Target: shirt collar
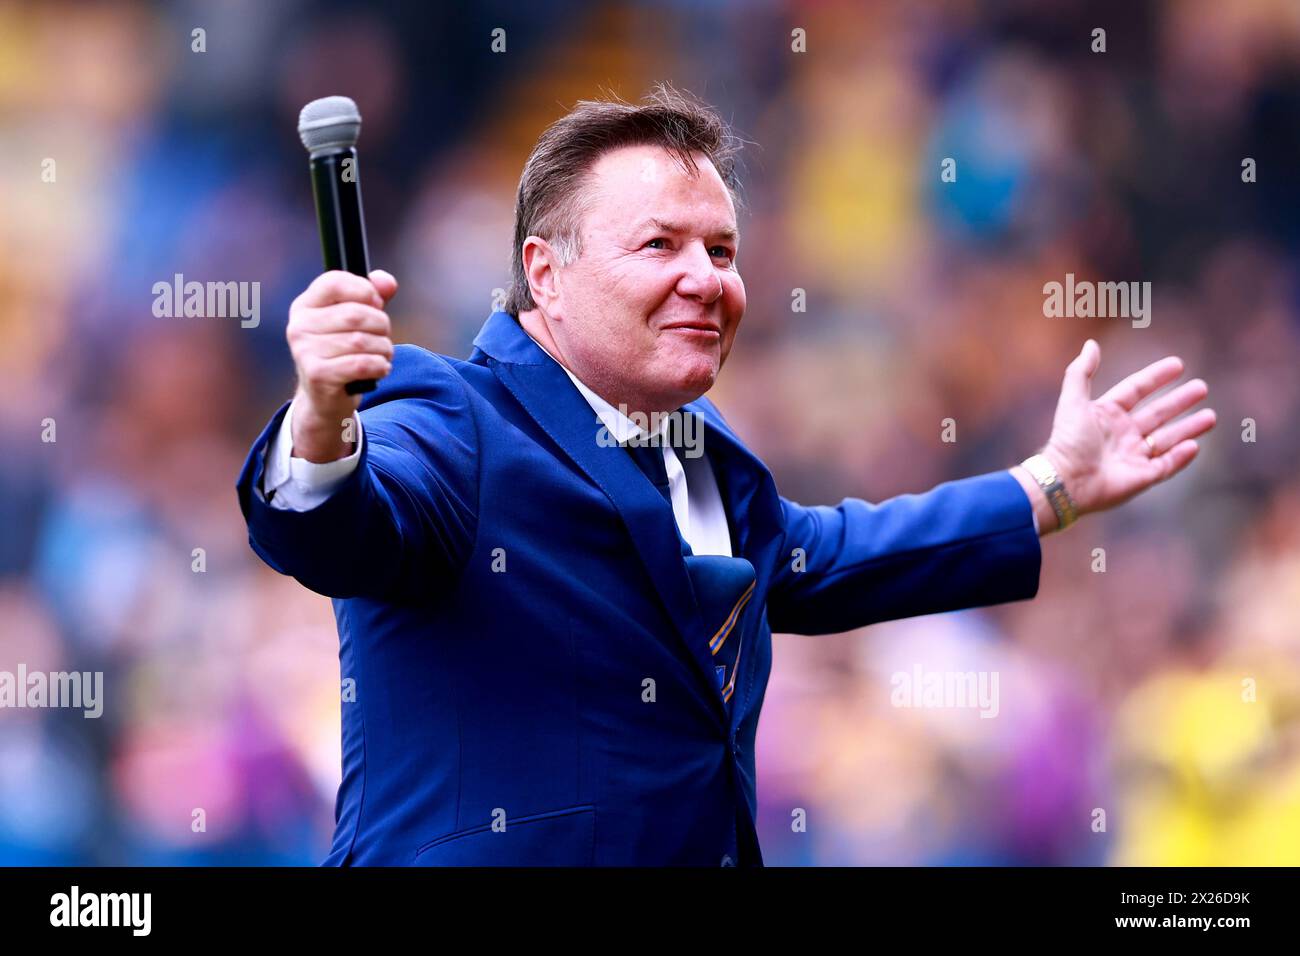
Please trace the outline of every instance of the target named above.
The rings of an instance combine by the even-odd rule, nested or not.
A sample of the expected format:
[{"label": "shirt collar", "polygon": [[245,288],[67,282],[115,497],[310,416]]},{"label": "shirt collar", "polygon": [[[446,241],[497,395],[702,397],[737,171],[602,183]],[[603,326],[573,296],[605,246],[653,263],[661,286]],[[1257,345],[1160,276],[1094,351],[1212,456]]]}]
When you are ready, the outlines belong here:
[{"label": "shirt collar", "polygon": [[[648,433],[583,383],[565,366],[557,360],[538,342],[539,348],[562,369],[595,412],[599,419],[616,441],[624,443],[635,437],[647,437]],[[668,424],[668,416],[660,416],[658,430],[661,438],[665,437]],[[536,342],[530,333],[529,338]]]}]

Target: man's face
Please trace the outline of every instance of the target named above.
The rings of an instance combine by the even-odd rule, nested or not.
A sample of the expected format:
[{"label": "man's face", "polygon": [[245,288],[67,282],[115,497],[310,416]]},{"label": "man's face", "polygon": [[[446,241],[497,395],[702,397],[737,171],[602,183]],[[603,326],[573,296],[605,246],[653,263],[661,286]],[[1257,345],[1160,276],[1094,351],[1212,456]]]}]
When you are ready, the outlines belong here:
[{"label": "man's face", "polygon": [[582,223],[581,256],[556,272],[557,293],[549,308],[551,333],[565,361],[576,376],[612,403],[625,402],[632,411],[671,410],[706,393],[712,386],[729,352],[746,305],[744,285],[735,264],[739,245],[735,209],[727,189],[711,161],[697,153],[698,173],[684,171],[667,151],[658,146],[632,146],[605,153],[594,164],[584,189],[585,213]]}]

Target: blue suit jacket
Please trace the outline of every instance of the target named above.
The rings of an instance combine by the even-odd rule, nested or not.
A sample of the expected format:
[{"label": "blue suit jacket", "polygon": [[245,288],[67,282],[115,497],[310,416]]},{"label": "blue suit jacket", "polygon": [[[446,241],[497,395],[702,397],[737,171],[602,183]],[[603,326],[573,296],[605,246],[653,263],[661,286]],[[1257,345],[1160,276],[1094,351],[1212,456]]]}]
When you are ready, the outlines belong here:
[{"label": "blue suit jacket", "polygon": [[[768,469],[749,452],[706,398],[684,407],[704,421],[703,447],[716,473],[729,521],[735,558],[695,557],[684,547],[670,506],[622,448],[600,444],[598,418],[561,369],[506,312],[489,316],[467,361],[398,345],[391,373],[360,405],[365,437],[359,466],[326,502],[306,513],[272,509],[258,495],[268,439],[279,429],[283,407],[256,440],[237,485],[253,549],[273,568],[334,599],[342,676],[354,693],[342,705],[343,773],[328,864],[757,865],[755,734],[771,664],[771,632],[832,633],[890,619],[1030,598],[1037,593],[1041,552],[1026,494],[1006,470],[957,481],[876,504],[849,497],[837,506],[807,507],[780,497]],[[734,658],[721,680],[716,649],[720,642]]]}]

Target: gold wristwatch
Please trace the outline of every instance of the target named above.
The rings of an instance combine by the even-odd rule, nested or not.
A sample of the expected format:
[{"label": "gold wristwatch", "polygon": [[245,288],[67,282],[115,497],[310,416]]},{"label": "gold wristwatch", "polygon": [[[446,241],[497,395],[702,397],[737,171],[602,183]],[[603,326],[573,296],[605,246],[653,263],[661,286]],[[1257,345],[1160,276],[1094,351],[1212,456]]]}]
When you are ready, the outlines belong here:
[{"label": "gold wristwatch", "polygon": [[1058,519],[1058,531],[1063,530],[1076,521],[1078,517],[1077,507],[1064,485],[1052,462],[1042,454],[1034,454],[1022,462],[1022,466],[1031,474],[1044,493]]}]

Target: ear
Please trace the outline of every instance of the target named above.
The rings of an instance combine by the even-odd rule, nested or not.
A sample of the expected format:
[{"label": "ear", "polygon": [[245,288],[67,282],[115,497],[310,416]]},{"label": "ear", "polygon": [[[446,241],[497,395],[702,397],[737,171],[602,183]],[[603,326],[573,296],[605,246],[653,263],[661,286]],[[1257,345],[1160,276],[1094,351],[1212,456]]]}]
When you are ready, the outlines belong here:
[{"label": "ear", "polygon": [[561,292],[559,287],[558,258],[554,250],[546,240],[534,235],[527,238],[522,246],[522,259],[524,271],[534,301],[539,308],[549,315],[555,315],[560,302]]}]

